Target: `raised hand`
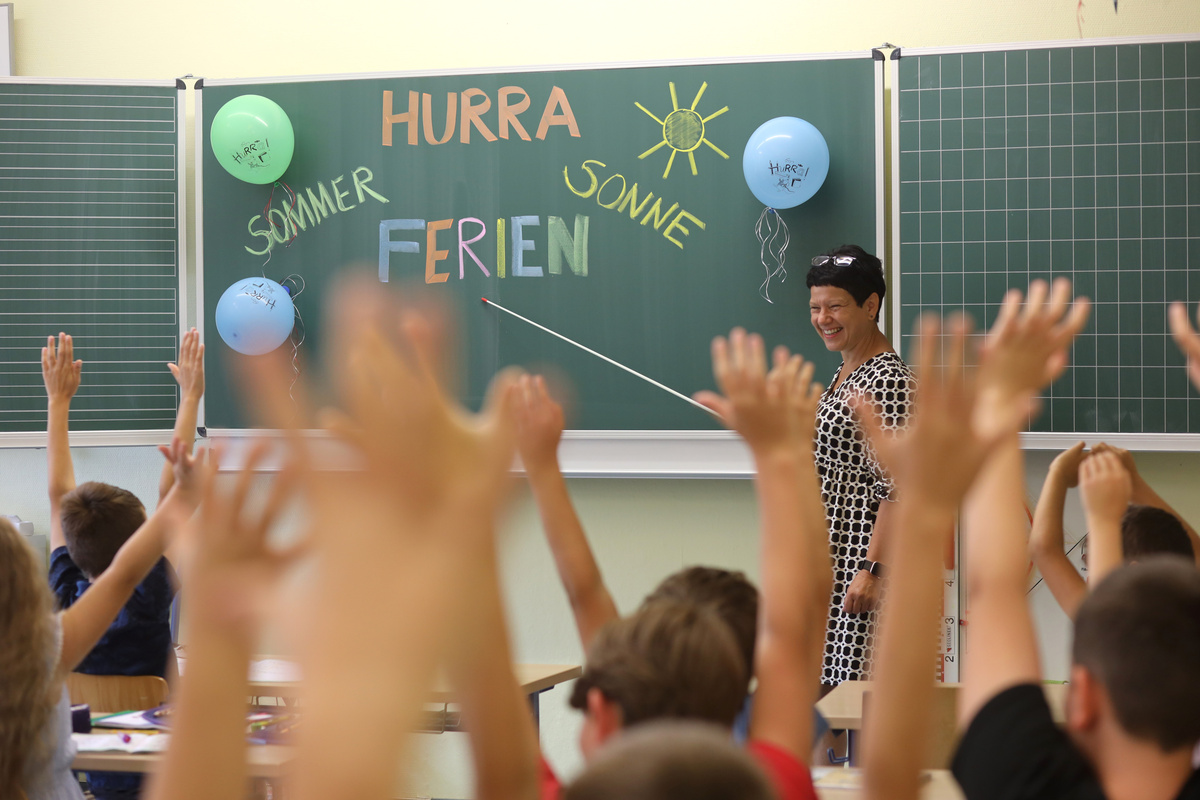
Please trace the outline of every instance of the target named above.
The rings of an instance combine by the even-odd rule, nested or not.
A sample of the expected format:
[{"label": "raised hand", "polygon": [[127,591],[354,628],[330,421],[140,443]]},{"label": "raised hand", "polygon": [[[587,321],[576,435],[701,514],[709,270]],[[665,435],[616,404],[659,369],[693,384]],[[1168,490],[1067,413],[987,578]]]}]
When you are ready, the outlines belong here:
[{"label": "raised hand", "polygon": [[982,375],[966,368],[966,345],[970,324],[962,315],[951,318],[945,333],[937,317],[924,316],[917,323],[918,346],[916,411],[908,429],[898,435],[885,431],[869,399],[860,397],[855,399],[855,410],[884,466],[896,479],[903,497],[912,496],[915,503],[956,510],[984,461],[1001,437],[1017,430],[1028,409],[1028,405],[1014,404],[1004,416],[995,415],[983,426],[978,420]]},{"label": "raised hand", "polygon": [[1005,297],[996,321],[986,338],[980,353],[980,424],[995,429],[1005,426],[1009,408],[1014,404],[1024,405],[1025,400],[1056,379],[1066,367],[1068,346],[1086,323],[1091,303],[1085,298],[1071,299],[1071,284],[1066,278],[1059,278],[1049,288],[1044,281],[1036,280],[1030,284],[1028,296],[1023,300],[1020,290],[1010,290]]},{"label": "raised hand", "polygon": [[1091,454],[1085,450],[1086,446],[1085,442],[1079,442],[1061,453],[1052,460],[1050,467],[1050,472],[1063,486],[1069,488],[1077,486],[1079,481],[1079,471],[1081,463],[1093,453],[1098,452],[1099,446],[1092,448]]},{"label": "raised hand", "polygon": [[762,337],[735,327],[727,338],[714,338],[712,349],[714,376],[721,394],[705,391],[694,395],[697,401],[721,415],[726,425],[740,433],[754,452],[780,445],[811,447],[816,410],[823,387],[812,381],[813,365],[798,355],[790,355],[785,347],[777,347],[773,354],[774,367],[768,373]]},{"label": "raised hand", "polygon": [[198,399],[203,395],[205,383],[204,368],[204,348],[196,328],[192,328],[182,337],[178,361],[169,363],[168,368],[180,387],[182,399]]},{"label": "raised hand", "polygon": [[74,360],[72,336],[60,332],[57,342],[53,336],[47,337],[47,345],[41,350],[43,379],[49,401],[70,401],[79,387],[81,380],[82,360]]},{"label": "raised hand", "polygon": [[[1171,331],[1177,345],[1186,358],[1187,362],[1189,375],[1194,385],[1200,388],[1200,337],[1192,327],[1189,321],[1186,306],[1182,303],[1171,303],[1168,310],[1168,318]],[[1200,319],[1200,308],[1198,308],[1198,319]]]},{"label": "raised hand", "polygon": [[515,392],[515,411],[517,426],[517,444],[521,459],[527,470],[556,465],[557,453],[564,427],[564,415],[562,407],[548,392],[544,377],[540,375],[525,375],[519,379]]},{"label": "raised hand", "polygon": [[1079,482],[1082,504],[1090,525],[1100,521],[1118,525],[1130,502],[1132,493],[1131,477],[1116,454],[1110,451],[1102,451],[1093,454],[1084,460],[1079,469]]}]

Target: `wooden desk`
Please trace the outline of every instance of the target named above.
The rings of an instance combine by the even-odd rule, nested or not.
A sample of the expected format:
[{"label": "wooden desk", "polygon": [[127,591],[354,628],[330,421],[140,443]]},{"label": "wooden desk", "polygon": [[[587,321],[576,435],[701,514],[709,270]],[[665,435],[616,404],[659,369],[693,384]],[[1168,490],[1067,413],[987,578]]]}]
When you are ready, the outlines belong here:
[{"label": "wooden desk", "polygon": [[[580,677],[583,667],[576,665],[515,664],[514,670],[522,689],[528,696],[535,723],[539,722],[539,695],[559,684]],[[133,754],[116,751],[78,753],[72,764],[72,769],[123,772],[148,772],[161,757],[161,753],[147,753]],[[275,779],[281,776],[289,760],[290,747],[276,745],[257,745],[247,748],[251,778]],[[251,681],[251,695],[293,698],[298,697],[300,684],[294,681]],[[431,693],[428,703],[445,704],[455,702],[455,695],[442,681]],[[455,730],[456,726],[444,726],[443,730]]]},{"label": "wooden desk", "polygon": [[[77,753],[72,763],[72,769],[83,771],[93,770],[98,771],[142,773],[153,771],[161,761],[163,753],[128,753],[115,751]],[[281,745],[252,745],[247,748],[247,761],[250,777],[258,779],[280,779],[284,774],[287,766],[293,758],[294,748]]]},{"label": "wooden desk", "polygon": [[[827,695],[816,703],[816,707],[828,721],[832,730],[848,730],[848,753],[852,765],[857,764],[857,737],[863,726],[863,693],[872,691],[873,681],[847,681],[838,685]],[[942,754],[948,753],[956,735],[954,715],[960,683],[936,683],[935,687],[938,693],[935,699],[935,743],[936,757],[940,762]],[[1066,684],[1042,684],[1055,721],[1061,724],[1065,721],[1065,711],[1067,688]]]},{"label": "wooden desk", "polygon": [[[822,774],[820,770],[814,770],[814,782],[819,800],[855,800],[862,796],[861,781],[861,772],[856,769],[832,768]],[[964,795],[948,769],[927,770],[928,781],[924,784],[920,795],[923,800],[964,800]]]}]

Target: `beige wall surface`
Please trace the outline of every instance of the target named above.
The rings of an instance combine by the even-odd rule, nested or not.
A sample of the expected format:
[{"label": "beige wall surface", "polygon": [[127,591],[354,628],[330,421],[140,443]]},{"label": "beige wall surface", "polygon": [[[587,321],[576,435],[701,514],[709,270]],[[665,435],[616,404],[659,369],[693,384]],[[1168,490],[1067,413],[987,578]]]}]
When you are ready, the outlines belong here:
[{"label": "beige wall surface", "polygon": [[[15,0],[15,68],[18,75],[90,78],[168,78],[190,75],[218,78],[721,57],[864,49],[888,42],[910,47],[1052,40],[1091,37],[1200,33],[1200,3],[1195,0],[1122,0],[1119,13],[1108,0],[954,0],[827,0],[742,6],[711,0],[682,4],[639,0],[411,3],[364,0],[235,3],[223,0],[187,4],[165,0]],[[630,609],[665,574],[692,562],[723,565],[755,573],[757,516],[751,483],[745,481],[573,480],[570,487],[621,609]],[[532,503],[522,497],[507,526],[503,565],[517,658],[525,661],[577,662],[582,658]],[[419,737],[416,768],[405,770],[409,792],[440,797],[468,797],[471,785],[464,736]],[[41,450],[0,450],[0,513],[17,513],[47,532],[44,454]],[[159,471],[158,455],[150,448],[96,448],[76,451],[78,474],[130,487],[151,503]],[[1138,456],[1144,475],[1188,517],[1200,520],[1200,502],[1192,488],[1200,469],[1200,455],[1155,453]],[[577,768],[578,716],[566,709],[566,690],[560,688],[542,699],[542,743],[553,763],[567,775]],[[1066,678],[1067,624],[1042,588],[1033,593],[1048,677]],[[1046,454],[1030,454],[1030,494],[1034,498],[1049,459]],[[363,609],[363,613],[386,614],[388,609]]]}]

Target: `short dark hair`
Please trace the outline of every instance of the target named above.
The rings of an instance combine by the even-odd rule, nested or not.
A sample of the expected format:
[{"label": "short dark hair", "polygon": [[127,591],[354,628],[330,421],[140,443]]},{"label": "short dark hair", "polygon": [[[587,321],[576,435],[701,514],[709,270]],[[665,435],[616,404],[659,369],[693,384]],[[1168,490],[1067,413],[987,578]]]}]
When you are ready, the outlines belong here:
[{"label": "short dark hair", "polygon": [[95,579],[107,569],[117,551],[124,543],[146,520],[145,508],[139,499],[127,490],[104,483],[91,481],[79,485],[63,497],[61,505],[61,523],[69,554],[72,560],[88,578]]},{"label": "short dark hair", "polygon": [[1090,671],[1108,692],[1118,724],[1131,736],[1153,742],[1166,753],[1193,746],[1200,738],[1200,680],[1200,570],[1174,556],[1152,556],[1140,562],[1121,566],[1098,584],[1081,605],[1076,616],[1072,661]]},{"label": "short dark hair", "polygon": [[1171,512],[1152,506],[1132,504],[1127,508],[1121,523],[1123,554],[1126,561],[1139,560],[1147,556],[1158,554],[1183,556],[1194,562],[1195,554],[1191,540],[1181,521]]},{"label": "short dark hair", "polygon": [[702,566],[692,566],[676,572],[664,579],[652,593],[645,598],[644,603],[667,599],[699,604],[711,608],[733,631],[745,661],[747,682],[753,674],[759,598],[759,591],[742,572]]},{"label": "short dark hair", "polygon": [[860,308],[873,293],[878,296],[881,307],[887,291],[881,260],[857,245],[844,245],[823,254],[829,256],[847,256],[855,259],[851,265],[841,266],[831,261],[818,266],[811,266],[806,277],[806,284],[809,289],[815,286],[833,286],[849,293]]},{"label": "short dark hair", "polygon": [[690,603],[662,600],[645,605],[632,615],[609,622],[598,633],[588,651],[584,671],[573,687],[570,703],[575,709],[586,710],[588,690],[596,688],[621,709],[623,728],[653,719],[674,718],[703,720],[730,728],[744,701],[747,681],[744,663],[732,631],[712,610]]},{"label": "short dark hair", "polygon": [[664,721],[649,722],[630,732],[624,733],[603,748],[581,775],[564,789],[563,800],[674,800],[681,797],[690,800],[773,800],[776,795],[766,775],[748,752],[734,743],[727,732],[712,725],[690,721]]}]

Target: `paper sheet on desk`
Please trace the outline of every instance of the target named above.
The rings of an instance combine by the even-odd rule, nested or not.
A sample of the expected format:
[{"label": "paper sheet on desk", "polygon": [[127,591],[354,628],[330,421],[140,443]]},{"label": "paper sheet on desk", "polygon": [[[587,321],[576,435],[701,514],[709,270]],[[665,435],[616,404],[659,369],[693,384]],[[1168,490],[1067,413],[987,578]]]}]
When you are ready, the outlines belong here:
[{"label": "paper sheet on desk", "polygon": [[[283,659],[259,659],[251,662],[248,679],[255,682],[299,682],[301,677],[299,665],[295,662]],[[182,676],[186,667],[186,658],[181,656],[178,660],[178,671]]]},{"label": "paper sheet on desk", "polygon": [[251,681],[266,682],[297,682],[301,679],[299,666],[296,662],[280,659],[262,659],[251,662],[249,677]]},{"label": "paper sheet on desk", "polygon": [[94,752],[117,751],[132,753],[162,752],[166,750],[169,744],[170,738],[169,734],[128,734],[129,742],[124,741],[124,736],[119,734],[87,734],[73,733],[72,738],[78,752]]}]

